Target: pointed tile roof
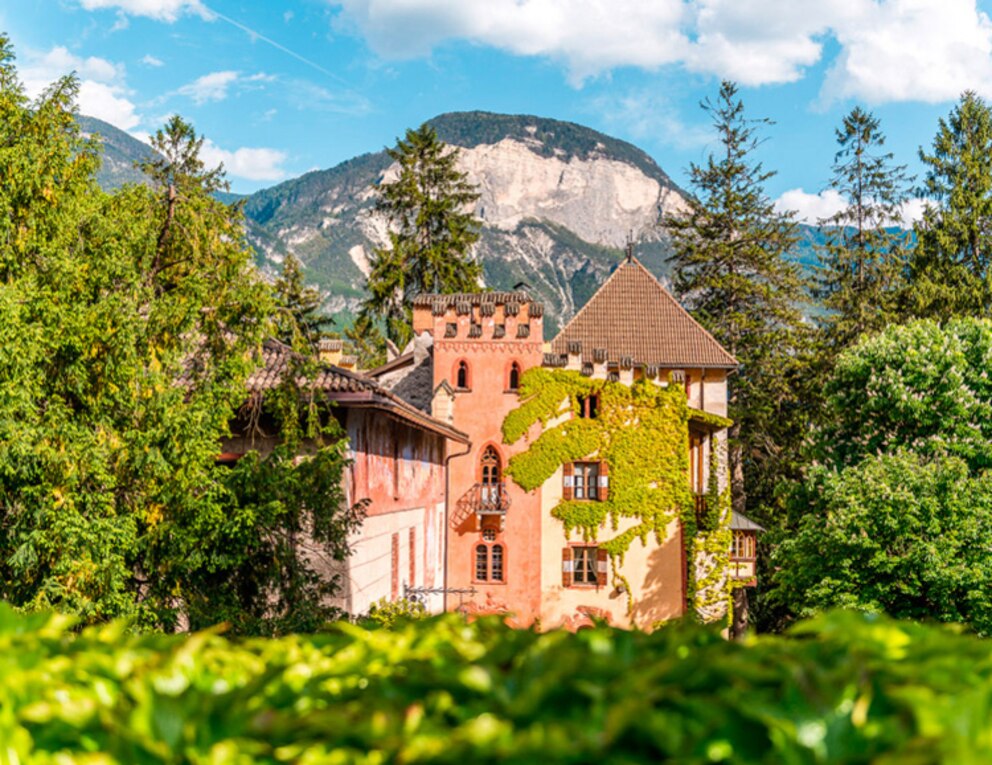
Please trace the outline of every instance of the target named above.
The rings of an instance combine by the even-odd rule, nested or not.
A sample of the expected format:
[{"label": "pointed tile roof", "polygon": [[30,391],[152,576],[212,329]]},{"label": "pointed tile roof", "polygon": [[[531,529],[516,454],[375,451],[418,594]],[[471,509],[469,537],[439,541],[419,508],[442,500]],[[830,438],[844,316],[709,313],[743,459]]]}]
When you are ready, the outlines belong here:
[{"label": "pointed tile roof", "polygon": [[692,368],[711,367],[736,368],[738,363],[675,299],[635,257],[621,263],[588,302],[551,342],[552,353],[566,354],[570,344],[579,343],[583,361],[593,361],[595,351],[604,349],[607,361],[632,360],[634,364]]}]

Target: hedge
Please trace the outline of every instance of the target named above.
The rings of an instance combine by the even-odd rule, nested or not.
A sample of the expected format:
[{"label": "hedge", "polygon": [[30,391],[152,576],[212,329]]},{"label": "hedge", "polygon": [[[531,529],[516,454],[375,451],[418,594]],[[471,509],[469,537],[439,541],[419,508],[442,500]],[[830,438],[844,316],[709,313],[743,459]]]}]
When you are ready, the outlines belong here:
[{"label": "hedge", "polygon": [[459,763],[831,763],[992,762],[992,642],[949,630],[839,611],[803,624],[785,636],[729,643],[711,628],[679,624],[647,634],[600,627],[575,633],[515,631],[486,618],[469,624],[454,614],[377,630],[341,622],[322,634],[235,642],[210,631],[189,636],[131,635],[124,623],[75,632],[66,616],[18,614],[0,605],[0,763]]}]

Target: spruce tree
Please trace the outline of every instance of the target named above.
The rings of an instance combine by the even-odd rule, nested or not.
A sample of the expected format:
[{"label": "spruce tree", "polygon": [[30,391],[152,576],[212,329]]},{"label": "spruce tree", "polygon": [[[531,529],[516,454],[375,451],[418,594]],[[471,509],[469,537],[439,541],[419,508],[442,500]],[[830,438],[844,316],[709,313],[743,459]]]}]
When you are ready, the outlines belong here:
[{"label": "spruce tree", "polygon": [[470,250],[479,237],[479,220],[467,209],[480,197],[465,174],[457,170],[458,151],[439,140],[433,128],[425,124],[416,130],[409,129],[388,154],[399,166],[398,178],[378,184],[376,210],[384,216],[390,227],[389,246],[374,250],[367,285],[370,295],[363,304],[362,316],[371,320],[384,319],[387,337],[401,347],[410,339],[413,297],[419,293],[448,293],[478,290],[482,267],[471,259]]},{"label": "spruce tree", "polygon": [[906,310],[912,316],[944,318],[956,315],[987,315],[992,307],[992,272],[992,244],[988,236],[992,223],[992,108],[974,92],[967,91],[946,120],[941,118],[931,154],[920,149],[920,158],[928,169],[921,192],[931,200],[926,206],[922,220],[915,227],[917,243],[911,262],[910,284],[906,294]]},{"label": "spruce tree", "polygon": [[856,106],[843,120],[836,134],[839,149],[835,156],[830,187],[840,194],[847,205],[834,215],[819,221],[826,234],[826,244],[818,250],[821,268],[817,276],[817,294],[829,312],[823,319],[827,343],[833,351],[847,347],[862,334],[882,329],[897,319],[897,301],[904,282],[905,260],[908,248],[908,235],[900,229],[901,205],[907,199],[905,166],[892,165],[893,154],[881,151],[885,141],[877,117]]},{"label": "spruce tree", "polygon": [[763,186],[774,175],[755,159],[759,127],[770,124],[768,119],[748,119],[734,83],[723,81],[715,104],[708,99],[701,104],[711,117],[720,141],[719,153],[711,154],[704,166],[690,166],[690,179],[697,196],[688,199],[688,210],[665,223],[672,242],[673,285],[677,295],[698,320],[741,362],[738,373],[730,378],[730,416],[736,421],[730,433],[730,460],[735,510],[745,510],[745,503],[758,509],[771,498],[776,480],[789,469],[782,463],[794,459],[794,445],[802,438],[803,422],[797,414],[797,394],[793,380],[801,377],[797,365],[803,351],[804,331],[799,306],[805,291],[799,267],[786,256],[797,240],[796,224],[790,214],[777,213]]},{"label": "spruce tree", "polygon": [[322,300],[320,292],[316,287],[306,284],[301,262],[290,252],[284,260],[281,275],[274,281],[273,290],[276,307],[276,331],[279,339],[305,353],[316,351],[320,339],[326,335],[328,328],[334,323],[332,318],[320,312]]}]

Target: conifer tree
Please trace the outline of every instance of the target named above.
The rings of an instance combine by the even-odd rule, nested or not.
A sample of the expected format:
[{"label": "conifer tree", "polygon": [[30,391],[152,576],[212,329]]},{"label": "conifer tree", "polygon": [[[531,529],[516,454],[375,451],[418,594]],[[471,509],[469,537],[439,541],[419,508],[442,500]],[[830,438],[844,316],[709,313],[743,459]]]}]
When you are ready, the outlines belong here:
[{"label": "conifer tree", "polygon": [[988,315],[992,305],[992,241],[988,238],[992,225],[992,108],[974,92],[967,91],[946,120],[941,118],[931,154],[920,149],[920,158],[928,169],[921,192],[931,200],[916,227],[917,245],[911,259],[910,284],[906,294],[906,310],[912,316],[942,318],[957,315]]},{"label": "conifer tree", "polygon": [[276,306],[276,329],[279,340],[298,348],[302,352],[312,352],[316,350],[320,339],[327,334],[327,330],[333,323],[333,319],[319,311],[322,301],[320,292],[316,287],[306,284],[301,263],[291,252],[285,257],[281,274],[274,282],[273,289]]},{"label": "conifer tree", "polygon": [[803,350],[804,331],[799,307],[805,286],[797,265],[786,257],[798,238],[792,215],[777,213],[763,186],[774,175],[753,157],[759,144],[758,129],[771,121],[746,117],[735,83],[723,81],[716,103],[706,100],[701,105],[710,115],[719,138],[720,150],[710,156],[704,166],[690,166],[691,183],[698,196],[688,199],[688,211],[665,222],[673,247],[672,262],[674,291],[699,321],[740,361],[740,370],[730,381],[730,415],[734,419],[729,454],[735,510],[744,511],[746,496],[749,505],[759,505],[772,495],[775,481],[786,471],[781,462],[794,459],[795,450],[787,447],[799,440],[804,427],[795,414],[797,365]]},{"label": "conifer tree", "polygon": [[446,293],[478,290],[482,267],[471,259],[470,250],[479,237],[479,220],[466,209],[480,197],[463,172],[457,170],[458,151],[439,140],[433,128],[425,124],[416,130],[410,129],[388,153],[399,165],[398,178],[377,185],[377,209],[390,225],[390,246],[374,250],[367,285],[370,295],[363,305],[362,314],[367,319],[385,321],[387,337],[402,347],[409,341],[412,298],[422,292]]},{"label": "conifer tree", "polygon": [[892,166],[893,155],[882,151],[885,139],[876,116],[856,106],[843,120],[836,134],[839,149],[835,156],[830,187],[838,192],[847,204],[845,208],[819,222],[828,239],[818,255],[822,266],[817,278],[817,293],[830,313],[823,319],[829,344],[835,351],[847,347],[863,333],[880,330],[897,319],[897,301],[904,282],[905,260],[908,248],[907,235],[899,229],[902,203],[907,199],[905,166]]}]

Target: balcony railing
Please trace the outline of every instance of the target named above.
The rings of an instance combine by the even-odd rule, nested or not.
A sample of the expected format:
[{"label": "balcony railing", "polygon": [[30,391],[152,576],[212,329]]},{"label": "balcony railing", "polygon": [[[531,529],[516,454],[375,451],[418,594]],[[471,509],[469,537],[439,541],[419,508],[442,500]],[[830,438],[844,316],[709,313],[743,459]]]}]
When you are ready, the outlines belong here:
[{"label": "balcony railing", "polygon": [[469,506],[472,511],[480,515],[502,515],[506,513],[510,505],[509,496],[504,483],[494,484],[487,484],[477,483],[472,488],[466,498]]}]

